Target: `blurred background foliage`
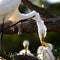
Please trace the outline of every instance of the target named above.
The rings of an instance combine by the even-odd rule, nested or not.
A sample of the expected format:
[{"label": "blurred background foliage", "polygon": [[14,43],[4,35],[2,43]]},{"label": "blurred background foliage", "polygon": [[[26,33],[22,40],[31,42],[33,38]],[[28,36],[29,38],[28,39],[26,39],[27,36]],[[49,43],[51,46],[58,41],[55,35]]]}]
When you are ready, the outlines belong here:
[{"label": "blurred background foliage", "polygon": [[39,38],[38,37],[36,33],[31,33],[33,34],[22,34],[18,36],[17,34],[7,35],[9,34],[4,34],[3,43],[2,48],[3,46],[3,50],[5,50],[9,52],[10,51],[15,52],[19,52],[22,48],[23,50],[23,46],[22,45],[24,40],[29,40],[30,44],[29,49],[34,53],[36,53],[36,51],[38,47],[40,44]]},{"label": "blurred background foliage", "polygon": [[[32,53],[36,53],[38,46],[40,46],[41,45],[39,39],[38,34],[36,33],[32,33],[30,34],[22,34],[18,36],[17,34],[4,34],[3,39],[2,45],[2,49],[7,51],[7,52],[11,51],[12,52],[18,52],[23,48],[22,44],[24,40],[29,40],[30,44],[29,50],[30,49]],[[58,3],[52,4],[45,2],[41,0],[32,0],[32,4],[33,3],[39,6],[42,6],[43,3],[46,9],[47,7],[48,11],[50,11],[53,15],[58,16],[60,17],[60,4]],[[54,45],[55,49],[58,49],[56,50],[60,51],[60,34],[58,33],[52,32],[48,32],[46,37],[45,40],[45,41],[50,43]],[[22,13],[26,13],[28,9],[24,6],[22,5],[20,5],[19,9]],[[57,55],[59,53],[60,54],[58,51]]]}]

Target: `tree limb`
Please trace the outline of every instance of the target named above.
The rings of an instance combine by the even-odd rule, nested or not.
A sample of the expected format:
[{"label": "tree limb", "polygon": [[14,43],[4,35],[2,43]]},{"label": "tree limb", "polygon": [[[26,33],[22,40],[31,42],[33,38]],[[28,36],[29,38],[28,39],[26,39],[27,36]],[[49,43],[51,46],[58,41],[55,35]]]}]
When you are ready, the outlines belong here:
[{"label": "tree limb", "polygon": [[44,21],[47,27],[47,29],[48,31],[60,33],[60,18],[51,18],[47,19]]},{"label": "tree limb", "polygon": [[[23,21],[21,20],[14,24],[8,26],[4,28],[6,29],[4,31],[8,30],[7,29],[11,30],[9,28],[16,25],[17,24],[21,22],[21,25],[22,33],[25,33],[23,32],[28,33],[37,32],[37,26],[35,20],[32,19],[32,18],[28,18],[30,19],[27,19]],[[48,32],[49,31],[56,32],[60,33],[60,18],[55,18],[57,19],[53,18],[49,19],[51,18],[47,19],[43,19],[45,24],[46,24]],[[6,26],[6,24],[4,25]]]},{"label": "tree limb", "polygon": [[[47,27],[47,29],[48,31],[57,32],[60,33],[60,18],[59,17],[54,16],[48,12],[47,9],[41,7],[39,7],[31,3],[30,1],[27,0],[22,0],[23,3],[32,10],[35,10],[41,14],[41,16],[45,23]],[[16,23],[5,28],[5,30],[8,29],[8,28],[13,26],[20,22],[22,22],[22,24],[21,27],[23,27],[22,30],[26,32],[26,30],[29,30],[29,31],[31,33],[31,32],[36,32],[38,30],[36,29],[36,23],[35,23],[35,26],[33,26],[33,24],[35,21],[33,21],[33,19],[30,18],[23,21],[21,20]],[[30,21],[28,22],[28,24],[26,24],[24,22]],[[25,26],[25,28],[23,26]],[[28,24],[30,24],[28,25]],[[26,28],[27,27],[27,29]],[[33,23],[32,22],[33,22]],[[26,29],[26,30],[25,29]],[[31,30],[31,31],[30,31]]]}]

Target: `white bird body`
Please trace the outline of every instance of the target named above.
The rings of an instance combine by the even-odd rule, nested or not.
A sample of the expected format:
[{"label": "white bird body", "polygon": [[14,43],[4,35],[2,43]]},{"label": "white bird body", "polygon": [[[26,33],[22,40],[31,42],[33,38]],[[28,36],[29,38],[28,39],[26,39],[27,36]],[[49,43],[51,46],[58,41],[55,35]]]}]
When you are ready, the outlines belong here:
[{"label": "white bird body", "polygon": [[0,16],[2,14],[9,13],[9,12],[14,10],[18,7],[21,2],[21,0],[11,0],[13,1],[9,0],[1,0],[0,3]]},{"label": "white bird body", "polygon": [[[17,55],[25,55],[26,51],[25,53],[25,49],[21,50]],[[27,54],[26,55],[30,56],[34,56],[34,54],[33,54],[28,50],[27,49]]]},{"label": "white bird body", "polygon": [[29,46],[29,41],[25,40],[23,43],[24,50],[23,48],[17,55],[24,55],[33,56],[35,55],[31,53],[28,48]]},{"label": "white bird body", "polygon": [[37,57],[38,59],[45,60],[55,60],[55,58],[52,52],[50,52],[52,51],[47,48],[43,46],[40,46],[37,51],[37,55],[38,53]]},{"label": "white bird body", "polygon": [[41,18],[40,17],[41,20],[42,21],[38,20],[40,21],[37,21],[38,33],[38,34],[40,38],[41,41],[42,39],[42,33],[44,36],[45,39],[47,33],[47,29],[45,25],[44,24],[44,20],[43,22]]},{"label": "white bird body", "polygon": [[[7,20],[11,20],[11,21],[16,22],[22,19],[27,19],[27,18],[30,18],[32,17],[35,16],[35,19],[37,23],[38,29],[40,29],[39,31],[42,32],[44,34],[44,36],[46,36],[45,32],[46,33],[45,28],[44,28],[44,23],[43,24],[41,19],[39,13],[36,12],[36,11],[33,11],[27,14],[23,14],[19,12],[18,8],[21,2],[21,0],[0,0],[0,23],[2,23],[4,17],[6,22]],[[40,20],[40,23],[37,22],[38,21]],[[40,25],[38,26],[38,24]],[[39,26],[40,26],[40,27]],[[42,27],[42,28],[41,28]]]},{"label": "white bird body", "polygon": [[14,13],[17,8],[18,7],[19,7],[20,2],[21,4],[21,0],[11,0],[13,1],[9,0],[0,0],[0,23],[2,23],[2,20],[5,16],[5,20],[8,20]]}]

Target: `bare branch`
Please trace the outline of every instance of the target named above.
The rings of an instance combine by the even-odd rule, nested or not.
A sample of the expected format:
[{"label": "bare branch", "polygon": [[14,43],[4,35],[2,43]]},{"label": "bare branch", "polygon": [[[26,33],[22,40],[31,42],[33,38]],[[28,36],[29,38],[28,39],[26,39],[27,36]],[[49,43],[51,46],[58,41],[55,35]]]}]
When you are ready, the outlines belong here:
[{"label": "bare branch", "polygon": [[[37,32],[37,26],[35,20],[34,20],[30,18],[28,19],[27,19],[23,21],[22,20],[16,23],[9,26],[10,27],[4,27],[7,28],[3,31],[7,31],[5,30],[15,25],[20,22],[21,22],[21,28],[23,32],[24,34],[24,32],[27,33]],[[51,18],[47,19],[43,19],[47,27],[48,32],[49,31],[56,32],[60,33],[60,18]]]},{"label": "bare branch", "polygon": [[47,27],[48,31],[60,33],[60,18],[48,18],[50,19],[46,19],[44,20]]}]

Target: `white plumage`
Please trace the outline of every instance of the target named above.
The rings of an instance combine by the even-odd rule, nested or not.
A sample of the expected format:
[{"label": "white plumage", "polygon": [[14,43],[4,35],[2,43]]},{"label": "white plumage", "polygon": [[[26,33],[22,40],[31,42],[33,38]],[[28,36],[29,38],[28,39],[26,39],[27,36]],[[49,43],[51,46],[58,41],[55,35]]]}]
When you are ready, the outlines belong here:
[{"label": "white plumage", "polygon": [[[5,20],[8,20],[14,13],[17,8],[21,2],[21,0],[11,0],[13,1],[9,0],[1,0],[0,3],[0,23],[2,23],[2,20],[5,16]],[[14,2],[14,3],[13,4],[13,2]]]},{"label": "white plumage", "polygon": [[45,27],[44,23],[41,18],[39,14],[40,13],[38,13],[35,11],[33,11],[27,14],[23,14],[19,12],[18,8],[21,2],[21,0],[11,0],[13,1],[9,0],[0,0],[0,23],[2,23],[4,17],[6,22],[6,20],[12,20],[10,21],[16,22],[22,19],[25,19],[30,18],[34,16],[35,16],[35,19],[37,23],[38,29],[38,33],[40,37],[41,40],[41,34],[43,33],[45,38],[46,34],[46,25]]},{"label": "white plumage", "polygon": [[27,54],[24,53],[26,52],[25,49],[21,50],[17,55],[23,55],[34,56],[29,50],[27,50]]},{"label": "white plumage", "polygon": [[37,50],[37,58],[43,60],[43,46],[39,46]]},{"label": "white plumage", "polygon": [[38,12],[36,18],[35,16],[36,20],[36,21],[38,29],[38,33],[41,44],[41,45],[45,45],[45,43],[44,38],[45,38],[47,33],[47,29],[44,23],[44,22],[40,16],[39,18],[39,14]]},{"label": "white plumage", "polygon": [[24,39],[23,45],[25,49],[26,46],[28,50],[29,45],[29,41],[25,40]]},{"label": "white plumage", "polygon": [[50,43],[45,43],[45,45],[48,49],[52,51],[53,49],[53,45]]},{"label": "white plumage", "polygon": [[[41,23],[40,20],[38,23],[37,21],[38,33],[40,40],[41,42],[42,40],[42,33],[45,39],[47,33],[47,29],[46,26],[45,26],[43,21],[41,19]],[[39,22],[40,22],[40,23],[39,24]]]},{"label": "white plumage", "polygon": [[29,41],[25,40],[23,43],[24,50],[23,48],[17,55],[23,55],[34,56],[29,50],[28,47],[29,49]]},{"label": "white plumage", "polygon": [[37,55],[38,53],[37,57],[38,59],[45,60],[55,60],[55,58],[52,52],[50,52],[52,51],[47,48],[43,46],[39,46],[39,48],[37,50]]}]

